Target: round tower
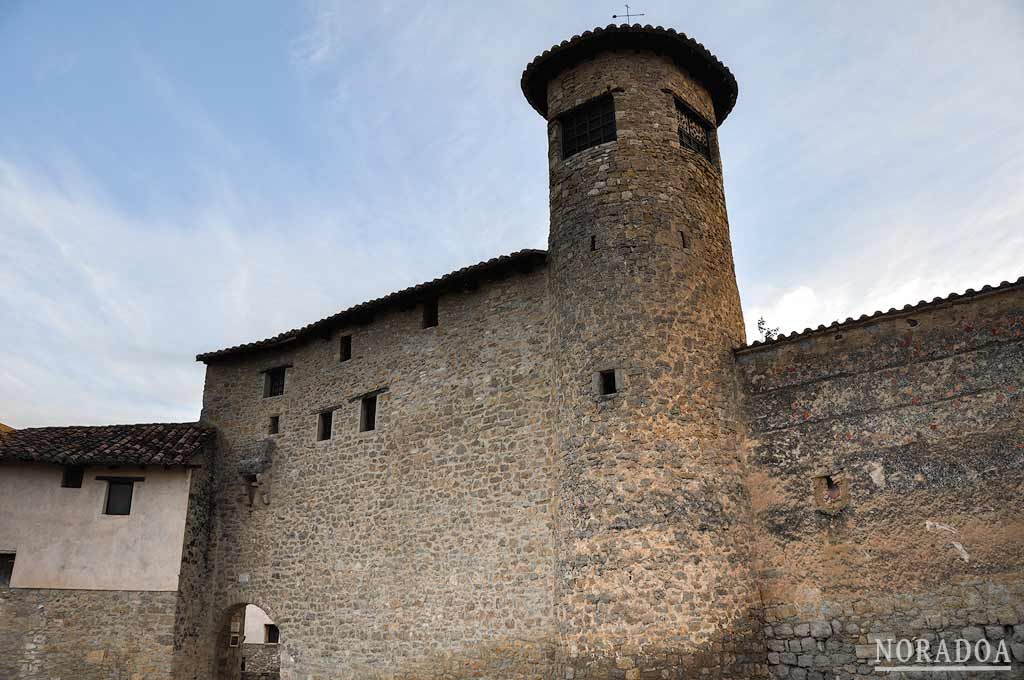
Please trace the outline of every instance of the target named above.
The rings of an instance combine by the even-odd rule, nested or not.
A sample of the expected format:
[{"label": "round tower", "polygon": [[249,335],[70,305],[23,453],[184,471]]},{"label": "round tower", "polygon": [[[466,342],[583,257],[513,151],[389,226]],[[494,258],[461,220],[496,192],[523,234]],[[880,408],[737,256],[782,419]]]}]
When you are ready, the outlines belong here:
[{"label": "round tower", "polygon": [[559,659],[565,678],[721,676],[754,677],[764,674],[755,588],[747,541],[748,500],[742,481],[738,405],[731,349],[745,340],[734,270],[716,131],[734,105],[738,88],[730,71],[699,43],[670,29],[633,25],[595,29],[545,51],[524,70],[522,88],[531,105],[548,121],[550,189],[549,275],[559,475],[557,494]]}]

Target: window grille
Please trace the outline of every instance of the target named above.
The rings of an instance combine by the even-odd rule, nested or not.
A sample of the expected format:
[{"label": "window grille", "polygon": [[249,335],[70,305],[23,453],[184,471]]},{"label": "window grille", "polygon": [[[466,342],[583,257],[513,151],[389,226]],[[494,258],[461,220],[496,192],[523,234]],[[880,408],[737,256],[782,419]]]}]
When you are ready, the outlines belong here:
[{"label": "window grille", "polygon": [[614,102],[611,94],[584,104],[562,115],[561,120],[563,158],[567,158],[587,148],[603,143],[616,140],[616,128]]},{"label": "window grille", "polygon": [[279,396],[284,393],[286,367],[280,367],[265,371],[264,397],[270,397]]},{"label": "window grille", "polygon": [[712,134],[711,126],[679,99],[675,99],[675,103],[677,115],[679,141],[682,146],[697,152],[704,156],[710,161],[713,161],[711,152]]}]

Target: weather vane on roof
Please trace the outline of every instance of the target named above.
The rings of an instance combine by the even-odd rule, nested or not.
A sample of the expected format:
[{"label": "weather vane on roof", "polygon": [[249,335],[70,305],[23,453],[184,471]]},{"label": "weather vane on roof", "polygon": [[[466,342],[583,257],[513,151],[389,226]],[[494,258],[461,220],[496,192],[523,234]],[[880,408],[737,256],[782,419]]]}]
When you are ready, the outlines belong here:
[{"label": "weather vane on roof", "polygon": [[612,16],[613,19],[621,18],[624,16],[627,20],[627,24],[631,23],[631,18],[636,17],[645,16],[645,13],[630,13],[630,6],[626,2],[625,7],[626,10],[625,15],[620,15],[614,14]]}]

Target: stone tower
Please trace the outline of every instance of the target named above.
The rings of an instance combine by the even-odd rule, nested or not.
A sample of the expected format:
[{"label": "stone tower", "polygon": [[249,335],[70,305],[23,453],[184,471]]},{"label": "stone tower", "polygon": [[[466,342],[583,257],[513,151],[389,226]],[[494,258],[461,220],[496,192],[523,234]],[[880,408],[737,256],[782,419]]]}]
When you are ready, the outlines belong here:
[{"label": "stone tower", "polygon": [[550,188],[549,275],[559,476],[557,491],[558,558],[556,575],[560,678],[679,677],[701,671],[728,677],[754,677],[764,673],[755,617],[757,598],[747,545],[749,501],[741,478],[737,396],[731,350],[745,341],[734,269],[716,131],[735,103],[738,88],[731,72],[699,43],[672,30],[634,25],[595,29],[552,48],[535,59],[523,73],[522,88],[531,105],[548,121]]}]

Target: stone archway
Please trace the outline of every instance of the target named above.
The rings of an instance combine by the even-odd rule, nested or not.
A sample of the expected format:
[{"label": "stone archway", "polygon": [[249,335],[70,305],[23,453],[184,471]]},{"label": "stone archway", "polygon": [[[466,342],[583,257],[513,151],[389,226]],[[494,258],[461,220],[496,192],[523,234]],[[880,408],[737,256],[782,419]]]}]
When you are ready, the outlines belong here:
[{"label": "stone archway", "polygon": [[230,607],[224,614],[218,635],[216,654],[216,680],[280,680],[280,653],[281,633],[275,622],[261,606],[250,603],[240,603]]}]

